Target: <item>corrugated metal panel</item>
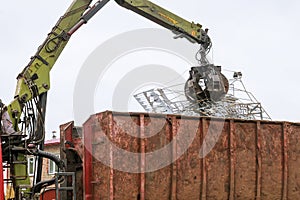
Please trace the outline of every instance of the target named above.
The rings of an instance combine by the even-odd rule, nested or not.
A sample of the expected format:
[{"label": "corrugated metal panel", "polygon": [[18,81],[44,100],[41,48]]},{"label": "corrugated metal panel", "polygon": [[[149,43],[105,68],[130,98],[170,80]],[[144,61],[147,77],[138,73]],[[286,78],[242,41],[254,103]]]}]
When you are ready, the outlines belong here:
[{"label": "corrugated metal panel", "polygon": [[[152,115],[136,113],[113,113],[109,111],[91,116],[84,126],[84,138],[85,150],[84,154],[85,166],[84,172],[85,176],[85,193],[86,199],[161,199],[189,199],[193,200],[220,199],[300,199],[300,144],[300,124],[284,122],[250,121],[234,120],[227,119],[223,121],[219,119],[185,117],[170,115]],[[188,139],[194,132],[195,136],[188,148],[175,162],[156,171],[143,173],[134,173],[124,172],[114,169],[117,165],[116,160],[121,162],[123,168],[131,169],[133,164],[142,171],[149,168],[151,164],[160,161],[156,159],[146,158],[146,153],[153,152],[171,144],[169,153],[162,153],[161,158],[166,159],[176,158],[186,143],[185,138],[173,139],[182,133]],[[110,141],[116,146],[129,152],[139,153],[137,157],[131,158],[122,156],[106,145]],[[199,152],[203,144],[207,146],[213,145],[211,150],[204,158],[200,158],[201,153],[205,154],[205,151]],[[109,160],[109,163],[103,164],[102,160]],[[216,134],[221,126],[220,136]],[[217,136],[217,141],[215,146],[213,142]],[[161,127],[157,132],[156,127]]]}]

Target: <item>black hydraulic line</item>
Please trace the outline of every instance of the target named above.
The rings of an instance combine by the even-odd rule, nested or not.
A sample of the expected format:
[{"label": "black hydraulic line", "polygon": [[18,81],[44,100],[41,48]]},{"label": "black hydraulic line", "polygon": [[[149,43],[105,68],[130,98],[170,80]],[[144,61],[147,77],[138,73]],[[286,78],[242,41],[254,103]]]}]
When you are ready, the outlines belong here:
[{"label": "black hydraulic line", "polygon": [[85,14],[80,18],[82,19],[86,22],[88,22],[100,9],[106,5],[106,3],[107,3],[111,0],[101,0],[97,2],[96,2],[94,6]]},{"label": "black hydraulic line", "polygon": [[95,14],[107,4],[110,0],[101,0],[97,2],[96,2],[94,6],[90,8],[90,10],[80,18],[79,22],[72,27],[68,32],[67,35],[70,36],[78,30],[82,25],[87,23]]},{"label": "black hydraulic line", "polygon": [[[39,144],[39,150],[43,150],[44,148],[45,129],[44,125],[45,119],[46,109],[47,97],[47,93],[44,93],[40,95],[39,100],[37,107],[39,107],[36,109],[40,109],[41,112],[37,112],[38,114],[37,119],[37,123],[36,135],[37,140],[40,140],[38,146]],[[36,184],[40,182],[42,177],[43,159],[43,157],[39,156],[38,155],[36,174],[34,184]]]},{"label": "black hydraulic line", "polygon": [[[65,169],[65,165],[63,161],[58,157],[55,155],[48,152],[43,151],[39,150],[35,150],[37,151],[33,153],[33,154],[40,157],[41,158],[47,158],[55,162],[55,163],[61,171],[64,171]],[[46,187],[55,183],[55,178],[45,181],[42,181],[34,185],[32,189],[32,193],[33,195],[40,192],[42,189]],[[60,175],[59,180],[62,181],[63,179],[62,175],[61,177]]]}]

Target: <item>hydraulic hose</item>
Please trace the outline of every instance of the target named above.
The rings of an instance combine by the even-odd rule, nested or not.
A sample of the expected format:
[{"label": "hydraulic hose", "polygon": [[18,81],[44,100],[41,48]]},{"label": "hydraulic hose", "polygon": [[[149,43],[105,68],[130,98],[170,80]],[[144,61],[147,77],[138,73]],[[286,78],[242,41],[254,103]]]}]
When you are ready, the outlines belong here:
[{"label": "hydraulic hose", "polygon": [[[63,161],[58,157],[55,155],[48,152],[43,151],[39,150],[36,150],[33,154],[37,156],[44,157],[42,158],[47,158],[55,162],[55,163],[61,171],[65,171],[65,165]],[[43,181],[42,181],[33,186],[32,190],[33,196],[35,193],[39,193],[42,189],[55,183],[56,178],[54,178],[49,180]],[[63,176],[59,176],[59,182],[63,181]]]}]

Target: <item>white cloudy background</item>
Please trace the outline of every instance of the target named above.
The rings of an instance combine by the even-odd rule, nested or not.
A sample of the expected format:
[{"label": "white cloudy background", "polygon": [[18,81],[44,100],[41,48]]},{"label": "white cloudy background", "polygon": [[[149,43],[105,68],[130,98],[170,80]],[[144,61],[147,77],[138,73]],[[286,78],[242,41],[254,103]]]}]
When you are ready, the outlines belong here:
[{"label": "white cloudy background", "polygon": [[[214,63],[220,65],[229,70],[239,70],[243,72],[244,76],[243,80],[249,90],[257,97],[274,120],[299,121],[300,106],[299,101],[300,97],[298,86],[300,82],[299,73],[299,66],[300,30],[299,26],[300,12],[300,1],[296,0],[285,1],[281,0],[254,0],[250,1],[244,0],[168,0],[154,0],[152,1],[189,20],[197,22],[210,29],[209,34],[213,42],[213,51]],[[132,12],[120,7],[113,0],[104,8],[85,26],[73,36],[52,71],[51,76],[52,85],[49,94],[47,112],[47,133],[57,129],[60,124],[72,120],[73,93],[75,81],[81,66],[91,52],[103,42],[114,36],[127,31],[142,28],[160,28],[156,24]],[[3,1],[0,10],[0,22],[1,30],[0,45],[1,70],[0,87],[0,98],[7,104],[12,100],[16,84],[16,76],[27,64],[39,45],[43,42],[47,34],[58,19],[65,11],[72,0],[14,0],[16,1]],[[110,105],[104,102],[96,111],[111,109]]]}]

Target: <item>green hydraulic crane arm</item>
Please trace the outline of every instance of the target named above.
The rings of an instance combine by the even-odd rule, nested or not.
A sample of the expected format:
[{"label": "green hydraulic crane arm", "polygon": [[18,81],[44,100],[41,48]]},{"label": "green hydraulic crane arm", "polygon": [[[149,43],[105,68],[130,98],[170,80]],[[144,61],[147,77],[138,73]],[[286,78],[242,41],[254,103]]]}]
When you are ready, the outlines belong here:
[{"label": "green hydraulic crane arm", "polygon": [[[69,39],[73,33],[97,13],[109,0],[103,0],[99,1],[89,9],[92,0],[74,0],[63,16],[58,21],[51,31],[42,45],[38,49],[35,55],[31,59],[29,63],[17,77],[17,84],[14,99],[10,104],[6,106],[6,109],[8,116],[5,121],[10,121],[11,127],[9,134],[20,131],[18,125],[21,120],[22,113],[26,103],[36,98],[44,96],[50,88],[50,72],[55,63],[68,42]],[[30,185],[30,180],[27,172],[27,168],[24,164],[26,161],[26,155],[22,152],[15,154],[18,156],[13,156],[12,167],[12,171],[14,179],[14,185],[18,192],[22,186]],[[43,123],[37,126],[36,131],[44,130]],[[35,187],[37,191],[43,186],[40,183],[39,187]],[[42,145],[44,139],[42,139],[38,145]],[[29,194],[29,189],[22,191]],[[43,116],[45,115],[44,111],[40,111]],[[40,101],[45,101],[45,98],[41,98]],[[41,162],[36,165],[41,165]]]},{"label": "green hydraulic crane arm", "polygon": [[[32,57],[30,62],[18,76],[17,79],[18,80],[14,99],[7,107],[8,112],[14,128],[18,132],[18,123],[20,120],[24,103],[46,92],[50,89],[50,84],[49,73],[61,53],[66,45],[70,36],[84,23],[86,23],[91,16],[87,19],[82,16],[92,1],[90,0],[74,0],[74,1],[65,14],[63,15],[49,34],[45,41],[39,48],[36,54]],[[166,28],[171,30],[179,36],[177,37],[186,37],[189,41],[201,44],[206,49],[212,44],[207,34],[207,30],[203,30],[200,24],[188,21],[147,0],[115,0],[119,5],[135,12],[161,25]],[[99,9],[103,7],[109,0],[103,0],[98,2],[102,6],[95,6]]]},{"label": "green hydraulic crane arm", "polygon": [[155,4],[148,0],[115,0],[119,5],[133,11],[158,24],[172,31],[180,37],[184,37],[194,43],[198,43],[202,45],[206,49],[210,47],[211,43],[210,39],[207,34],[208,29],[203,30],[201,25],[198,23],[190,22],[163,8]]},{"label": "green hydraulic crane arm", "polygon": [[[82,24],[87,22],[88,19],[82,18],[83,14],[88,8],[92,1],[93,0],[74,0],[73,2],[66,12],[59,20],[50,33],[42,45],[38,49],[38,50],[29,63],[24,69],[17,77],[17,85],[15,94],[14,99],[8,106],[7,104],[7,109],[15,131],[18,131],[18,123],[20,119],[22,112],[23,105],[27,102],[43,93],[47,92],[50,88],[50,80],[49,73],[52,68],[66,45],[70,37]],[[107,3],[109,1],[107,0],[100,2],[103,4]],[[94,7],[100,8],[100,6],[95,5]],[[95,12],[87,11],[93,14]],[[100,5],[103,7],[105,5]]]}]

